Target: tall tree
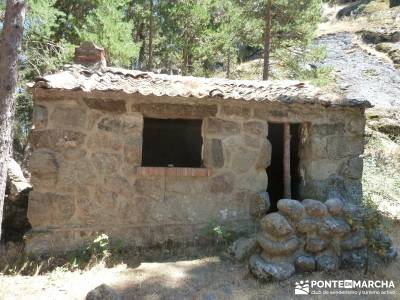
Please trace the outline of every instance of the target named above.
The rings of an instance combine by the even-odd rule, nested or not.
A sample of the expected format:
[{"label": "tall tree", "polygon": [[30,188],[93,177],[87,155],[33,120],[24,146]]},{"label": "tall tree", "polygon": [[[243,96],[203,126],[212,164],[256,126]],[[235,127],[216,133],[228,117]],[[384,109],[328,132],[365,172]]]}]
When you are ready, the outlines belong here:
[{"label": "tall tree", "polygon": [[149,0],[149,34],[148,53],[148,70],[151,71],[153,67],[153,45],[154,29],[155,31],[154,24],[154,9],[153,0]]},{"label": "tall tree", "polygon": [[86,17],[86,21],[81,30],[76,27],[80,40],[89,40],[95,42],[105,48],[108,63],[119,66],[131,67],[134,60],[138,57],[139,51],[139,45],[132,40],[133,23],[126,19],[128,12],[128,0],[98,0],[98,4]]},{"label": "tall tree", "polygon": [[267,0],[266,11],[265,16],[265,20],[264,41],[264,51],[263,72],[263,80],[268,80],[269,78],[270,55],[271,30],[272,10],[272,0]]},{"label": "tall tree", "polygon": [[[3,212],[3,208],[5,193],[8,160],[11,150],[12,125],[13,119],[13,112],[18,75],[17,65],[18,59],[18,53],[22,38],[24,26],[26,3],[22,0],[7,0],[6,5],[6,9],[4,23],[3,36],[0,49],[0,225],[2,222]],[[0,227],[0,237],[1,235],[1,225]]]},{"label": "tall tree", "polygon": [[252,37],[253,41],[249,40],[249,45],[253,42],[255,46],[259,45],[260,48],[264,49],[264,70],[263,78],[266,79],[270,77],[271,73],[271,56],[279,65],[291,68],[300,62],[304,53],[310,45],[313,39],[315,31],[319,22],[321,14],[321,0],[305,0],[299,1],[277,0],[253,0],[244,2],[244,13],[242,19],[252,23],[253,33]]}]

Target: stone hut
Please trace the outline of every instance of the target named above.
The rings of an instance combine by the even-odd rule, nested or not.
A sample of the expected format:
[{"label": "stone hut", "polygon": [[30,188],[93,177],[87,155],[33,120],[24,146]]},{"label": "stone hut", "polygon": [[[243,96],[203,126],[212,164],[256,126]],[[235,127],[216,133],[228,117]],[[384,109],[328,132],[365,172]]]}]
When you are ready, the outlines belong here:
[{"label": "stone hut", "polygon": [[291,81],[247,81],[188,77],[106,67],[102,49],[86,42],[76,52],[76,64],[65,67],[63,71],[37,79],[31,86],[34,104],[34,127],[31,138],[33,152],[30,164],[34,191],[30,193],[28,216],[32,229],[27,236],[26,249],[30,254],[73,249],[92,239],[98,232],[104,232],[114,240],[123,240],[126,245],[147,246],[168,241],[193,242],[201,236],[202,229],[212,222],[216,222],[236,231],[254,230],[254,218],[265,213],[271,201],[271,211],[276,210],[276,202],[285,195],[296,199],[337,197],[355,202],[361,198],[362,155],[364,143],[365,108],[370,104],[327,93],[306,83]]}]

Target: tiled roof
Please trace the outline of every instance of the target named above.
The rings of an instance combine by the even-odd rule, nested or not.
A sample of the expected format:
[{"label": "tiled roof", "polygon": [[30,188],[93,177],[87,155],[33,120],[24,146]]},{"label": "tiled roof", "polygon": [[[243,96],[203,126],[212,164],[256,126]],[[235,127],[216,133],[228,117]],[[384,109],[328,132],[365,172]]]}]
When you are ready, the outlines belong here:
[{"label": "tiled roof", "polygon": [[293,103],[317,103],[328,106],[370,106],[369,102],[347,99],[335,94],[325,92],[318,88],[304,82],[284,80],[280,81],[262,81],[232,80],[216,78],[205,78],[186,76],[158,74],[134,70],[128,70],[108,67],[99,69],[92,69],[77,65],[66,66],[64,71],[38,78],[30,87],[37,88],[68,90],[79,90],[87,92],[96,91],[121,91],[127,93],[138,93],[144,95],[192,97],[199,98],[232,99],[246,101],[258,101]]}]

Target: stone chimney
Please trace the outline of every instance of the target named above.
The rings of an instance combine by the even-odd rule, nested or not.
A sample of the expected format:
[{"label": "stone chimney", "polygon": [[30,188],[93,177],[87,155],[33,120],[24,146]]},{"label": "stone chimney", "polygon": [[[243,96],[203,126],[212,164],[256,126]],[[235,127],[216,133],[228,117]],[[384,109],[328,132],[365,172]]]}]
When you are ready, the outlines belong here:
[{"label": "stone chimney", "polygon": [[98,46],[94,43],[89,41],[85,41],[80,44],[80,46],[75,48],[75,55],[74,60],[75,64],[80,64],[87,67],[106,67],[106,62],[104,49]]}]

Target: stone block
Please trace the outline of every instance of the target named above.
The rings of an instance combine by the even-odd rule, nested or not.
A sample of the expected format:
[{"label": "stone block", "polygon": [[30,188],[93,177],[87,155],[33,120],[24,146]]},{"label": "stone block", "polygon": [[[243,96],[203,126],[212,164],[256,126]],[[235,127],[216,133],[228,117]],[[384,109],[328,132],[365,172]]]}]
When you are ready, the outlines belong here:
[{"label": "stone block", "polygon": [[243,142],[245,146],[250,148],[257,149],[257,151],[260,147],[260,145],[263,140],[258,137],[253,136],[251,135],[245,134],[243,137]]},{"label": "stone block", "polygon": [[49,193],[41,193],[33,191],[30,195],[28,210],[28,218],[33,228],[42,226],[46,227],[52,225],[59,226],[63,224],[68,223],[74,214],[75,210],[75,202],[73,196],[69,195],[64,195]]},{"label": "stone block", "polygon": [[356,157],[350,159],[342,165],[340,172],[341,175],[348,178],[353,179],[361,179],[363,170],[363,162],[362,158],[358,157]]},{"label": "stone block", "polygon": [[299,233],[304,234],[308,234],[316,232],[318,228],[318,222],[313,218],[311,218],[307,217],[303,219],[298,223],[296,225],[296,229]]},{"label": "stone block", "polygon": [[257,239],[259,245],[266,254],[264,258],[262,253],[261,256],[265,259],[266,259],[271,256],[285,256],[293,254],[298,248],[300,244],[298,238],[294,236],[285,241],[273,241],[261,235],[259,235]]},{"label": "stone block", "polygon": [[49,180],[54,179],[53,183],[55,182],[57,175],[59,167],[57,160],[53,152],[44,149],[41,149],[33,151],[30,161],[30,170],[32,175],[35,179],[40,179]]},{"label": "stone block", "polygon": [[325,204],[327,206],[328,210],[331,215],[336,216],[342,214],[344,205],[343,201],[342,201],[338,198],[331,198],[326,201]]},{"label": "stone block", "polygon": [[348,156],[357,156],[363,153],[364,149],[364,140],[359,137],[342,137],[334,136],[329,138],[328,137],[327,148],[328,156],[333,159],[342,158]]},{"label": "stone block", "polygon": [[106,152],[118,152],[123,150],[125,143],[126,138],[124,136],[112,134],[113,133],[102,131],[104,132],[97,132],[93,133],[88,137],[87,144],[88,149],[95,152],[99,151]]},{"label": "stone block", "polygon": [[142,133],[143,122],[143,118],[140,118],[132,116],[108,116],[101,118],[97,125],[97,129],[111,132],[115,134],[130,135],[134,134],[141,135]]},{"label": "stone block", "polygon": [[62,156],[65,160],[70,161],[76,161],[82,159],[83,159],[86,157],[87,151],[82,149],[70,148],[71,149],[67,149],[62,152]]},{"label": "stone block", "polygon": [[41,129],[46,127],[48,123],[48,111],[47,107],[40,105],[34,105],[33,108],[33,123],[35,127],[35,129]]},{"label": "stone block", "polygon": [[295,260],[295,265],[296,271],[301,272],[310,272],[315,271],[316,267],[316,263],[314,258],[311,256],[298,256]]},{"label": "stone block", "polygon": [[86,111],[80,107],[70,107],[56,106],[50,117],[53,127],[64,129],[64,128],[83,129],[85,128],[86,118]]},{"label": "stone block", "polygon": [[351,233],[347,238],[341,241],[341,249],[345,251],[350,251],[355,249],[359,249],[365,247],[367,243],[367,240],[366,235],[364,230],[360,229],[355,232],[356,233]]},{"label": "stone block", "polygon": [[270,203],[269,194],[266,192],[255,193],[251,192],[253,196],[249,198],[249,211],[251,216],[257,218],[264,216],[267,211],[268,211],[270,207]]},{"label": "stone block", "polygon": [[316,258],[317,270],[322,271],[329,272],[333,272],[338,270],[339,268],[339,262],[338,258],[330,255],[321,255],[323,256],[319,256]]},{"label": "stone block", "polygon": [[289,219],[297,221],[303,218],[305,210],[303,206],[300,202],[296,200],[286,199],[282,199],[278,201],[277,206],[278,209],[287,216],[289,217]]},{"label": "stone block", "polygon": [[257,278],[263,281],[275,281],[273,280],[280,281],[285,280],[289,278],[294,274],[295,270],[293,264],[286,262],[282,262],[278,263],[268,262],[264,260],[258,255],[254,255],[249,259],[249,264],[250,272]]},{"label": "stone block", "polygon": [[179,104],[157,103],[137,103],[132,105],[131,109],[135,112],[139,112],[146,117],[161,118],[173,118],[196,119],[203,119],[208,117],[212,117],[216,115],[218,110],[217,105],[195,105]]},{"label": "stone block", "polygon": [[233,191],[234,187],[234,175],[230,173],[225,173],[220,175],[216,176],[211,179],[210,189],[211,193],[216,194],[229,194]]},{"label": "stone block", "polygon": [[243,147],[239,147],[239,148],[235,150],[232,154],[232,156],[230,162],[230,166],[233,170],[237,172],[242,173],[249,171],[250,169],[255,167],[258,157],[258,152],[250,150],[247,149]]},{"label": "stone block", "polygon": [[310,138],[309,145],[309,151],[306,155],[308,159],[314,160],[319,159],[324,159],[328,158],[327,145],[327,138],[325,137],[313,136]]},{"label": "stone block", "polygon": [[105,153],[93,153],[91,156],[91,161],[97,173],[101,175],[104,175],[116,173],[121,163],[121,156],[117,154]]},{"label": "stone block", "polygon": [[134,188],[135,192],[141,195],[145,195],[157,199],[161,198],[162,195],[165,189],[163,179],[159,177],[143,177],[141,178],[137,178],[134,184]]},{"label": "stone block", "polygon": [[252,121],[248,121],[243,124],[243,130],[244,132],[257,137],[262,138],[266,138],[268,134],[268,126],[266,122],[254,120],[250,120]]},{"label": "stone block", "polygon": [[205,122],[205,132],[208,134],[213,135],[224,136],[235,135],[240,133],[240,124],[237,124],[239,123],[233,121],[216,118],[207,118]]},{"label": "stone block", "polygon": [[323,219],[323,223],[321,227],[321,228],[325,226],[327,227],[331,236],[342,236],[350,232],[350,227],[347,222],[342,219],[335,218],[331,217],[326,217]]},{"label": "stone block", "polygon": [[142,137],[139,135],[135,136],[130,136],[125,138],[125,142],[123,150],[125,160],[129,165],[134,166],[141,166],[142,162]]},{"label": "stone block", "polygon": [[310,199],[306,199],[302,201],[302,203],[304,206],[307,213],[308,214],[311,216],[316,217],[322,217],[326,215],[327,215],[328,211],[326,205],[323,203],[317,200]]},{"label": "stone block", "polygon": [[205,141],[204,149],[204,153],[203,158],[204,156],[205,165],[210,168],[222,168],[224,165],[225,160],[223,150],[222,141],[219,139],[211,139]]},{"label": "stone block", "polygon": [[365,117],[363,116],[359,116],[361,117],[353,118],[346,124],[346,131],[352,134],[356,135],[361,136],[364,134],[365,128]]},{"label": "stone block", "polygon": [[339,169],[340,165],[339,163],[333,160],[325,159],[321,159],[323,160],[315,160],[311,161],[309,168],[309,176],[314,180],[325,180],[329,178],[329,177],[333,175],[337,175],[337,170]]},{"label": "stone block", "polygon": [[34,149],[42,148],[46,148],[51,149],[58,151],[62,151],[66,149],[81,147],[85,140],[86,135],[82,133],[68,130],[54,129],[48,130],[33,131],[31,135],[31,143]]},{"label": "stone block", "polygon": [[271,161],[272,146],[269,140],[265,140],[262,145],[259,154],[255,167],[257,168],[255,169],[265,169],[270,165]]},{"label": "stone block", "polygon": [[100,110],[100,111],[116,113],[122,113],[126,112],[126,104],[124,100],[104,99],[93,99],[85,98],[84,101],[87,106],[91,109]]},{"label": "stone block", "polygon": [[239,117],[250,118],[251,114],[251,108],[243,106],[238,105],[234,106],[222,105],[220,109],[220,114],[226,116],[230,117],[234,116],[235,117]]},{"label": "stone block", "polygon": [[305,251],[313,253],[317,253],[322,251],[326,249],[327,245],[327,243],[326,241],[319,238],[308,238],[306,241],[305,247]]},{"label": "stone block", "polygon": [[278,213],[270,213],[261,219],[260,224],[261,230],[266,232],[271,235],[275,237],[283,237],[288,235],[292,233],[293,232],[293,228],[292,227],[286,219],[285,217]]},{"label": "stone block", "polygon": [[321,124],[315,125],[313,126],[315,134],[319,135],[320,136],[339,135],[343,135],[345,125],[342,123],[335,123],[333,124]]}]

